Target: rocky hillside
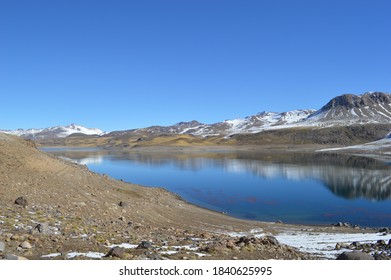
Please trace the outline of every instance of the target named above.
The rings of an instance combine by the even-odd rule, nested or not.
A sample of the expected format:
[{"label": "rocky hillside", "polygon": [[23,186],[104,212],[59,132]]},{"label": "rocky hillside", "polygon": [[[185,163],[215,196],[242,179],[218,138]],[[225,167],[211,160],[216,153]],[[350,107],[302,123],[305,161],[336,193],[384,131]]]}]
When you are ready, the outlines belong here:
[{"label": "rocky hillside", "polygon": [[360,144],[379,140],[384,138],[391,130],[391,123],[387,124],[366,124],[346,126],[312,127],[302,127],[281,129],[277,130],[270,130],[252,134],[241,134],[233,135],[230,140],[240,145],[268,145],[272,146],[279,145],[291,145],[295,146],[300,145],[333,145],[342,146]]},{"label": "rocky hillside", "polygon": [[347,125],[365,123],[391,123],[391,95],[381,92],[372,92],[361,95],[346,94],[339,96],[333,99],[320,109],[309,117],[306,122],[315,124],[340,125]]}]

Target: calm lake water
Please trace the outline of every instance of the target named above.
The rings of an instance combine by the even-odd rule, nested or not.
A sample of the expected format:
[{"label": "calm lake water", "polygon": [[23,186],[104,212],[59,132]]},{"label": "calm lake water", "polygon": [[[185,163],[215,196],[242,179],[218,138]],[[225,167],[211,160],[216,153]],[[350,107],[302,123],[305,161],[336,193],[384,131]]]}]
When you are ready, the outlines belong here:
[{"label": "calm lake water", "polygon": [[391,226],[391,167],[389,162],[370,158],[342,155],[311,153],[270,154],[249,152],[199,152],[183,153],[137,152],[126,153],[102,151],[95,149],[85,150],[43,149],[48,152],[88,166],[93,171],[106,174],[118,179],[147,186],[163,187],[192,203],[210,209],[223,212],[235,217],[264,221],[274,221],[281,220],[287,223],[314,224],[331,224],[341,221],[370,227]]}]

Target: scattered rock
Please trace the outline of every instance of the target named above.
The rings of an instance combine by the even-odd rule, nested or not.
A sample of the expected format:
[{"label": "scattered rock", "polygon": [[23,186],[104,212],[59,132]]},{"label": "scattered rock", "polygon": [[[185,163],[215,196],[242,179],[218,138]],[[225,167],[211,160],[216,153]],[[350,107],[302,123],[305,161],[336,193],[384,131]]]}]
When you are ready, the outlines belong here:
[{"label": "scattered rock", "polygon": [[384,240],[378,240],[376,244],[379,246],[385,246],[386,245],[386,241]]},{"label": "scattered rock", "polygon": [[242,247],[249,244],[251,242],[250,238],[249,238],[245,236],[241,237],[239,239],[236,243],[237,244],[241,247]]},{"label": "scattered rock", "polygon": [[337,243],[335,247],[335,250],[345,249],[349,247],[351,245],[344,243]]},{"label": "scattered rock", "polygon": [[5,242],[9,242],[11,239],[13,235],[14,234],[8,233],[4,233],[3,236]]},{"label": "scattered rock", "polygon": [[278,220],[274,223],[281,224],[282,224],[284,223],[280,220]]},{"label": "scattered rock", "polygon": [[14,241],[18,241],[22,239],[19,235],[15,234],[11,236],[10,239],[10,240]]},{"label": "scattered rock", "polygon": [[4,242],[0,242],[0,252],[4,252],[5,250],[5,243]]},{"label": "scattered rock", "polygon": [[47,223],[41,223],[43,224],[38,224],[34,229],[34,231],[44,235],[51,235],[55,233],[52,231]]},{"label": "scattered rock", "polygon": [[117,246],[117,247],[112,248],[106,255],[106,257],[110,257],[111,255],[111,257],[122,258],[124,257],[125,251],[123,248]]},{"label": "scattered rock", "polygon": [[362,246],[360,242],[356,241],[357,242],[352,242],[352,244],[351,245],[355,247],[359,247]]},{"label": "scattered rock", "polygon": [[211,234],[207,233],[202,233],[201,236],[201,238],[208,240],[212,239],[213,237]]},{"label": "scattered rock", "polygon": [[150,242],[146,241],[142,241],[138,246],[137,249],[148,249],[152,248],[152,244]]},{"label": "scattered rock", "polygon": [[265,238],[269,243],[270,244],[277,246],[279,245],[279,243],[277,239],[278,238],[276,238],[273,236],[266,236]]},{"label": "scattered rock", "polygon": [[130,206],[129,203],[121,201],[118,203],[119,206],[125,208]]},{"label": "scattered rock", "polygon": [[342,223],[344,222],[339,222],[335,224],[334,225],[334,226],[339,227],[352,227],[352,225],[350,223],[346,222]]},{"label": "scattered rock", "polygon": [[229,240],[228,242],[227,240],[226,247],[230,249],[234,249],[235,247],[235,243],[231,240]]},{"label": "scattered rock", "polygon": [[374,257],[369,254],[359,251],[354,251],[352,252],[345,252],[341,254],[337,257],[337,260],[374,260]]},{"label": "scattered rock", "polygon": [[20,247],[23,249],[32,249],[32,245],[27,241],[22,242],[19,246]]},{"label": "scattered rock", "polygon": [[11,254],[6,254],[4,257],[5,260],[27,260],[29,259],[19,256],[18,256]]},{"label": "scattered rock", "polygon": [[163,257],[161,255],[154,253],[156,254],[151,254],[149,257],[150,260],[163,260]]},{"label": "scattered rock", "polygon": [[380,252],[382,253],[376,253],[373,255],[376,261],[377,260],[390,260],[390,256],[391,257],[388,253],[384,252]]},{"label": "scattered rock", "polygon": [[28,203],[27,200],[23,197],[19,197],[15,200],[15,204],[25,207],[29,204]]}]

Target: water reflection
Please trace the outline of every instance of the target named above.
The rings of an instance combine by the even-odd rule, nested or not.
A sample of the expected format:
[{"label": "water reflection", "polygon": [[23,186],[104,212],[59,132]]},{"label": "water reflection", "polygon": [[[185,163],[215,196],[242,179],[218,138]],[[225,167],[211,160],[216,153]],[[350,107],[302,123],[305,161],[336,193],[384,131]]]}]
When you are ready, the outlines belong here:
[{"label": "water reflection", "polygon": [[284,153],[280,152],[270,153],[240,152],[153,152],[149,151],[124,153],[119,151],[73,150],[49,150],[54,154],[88,166],[93,171],[108,174],[115,178],[147,186],[156,186],[163,187],[179,195],[191,203],[217,211],[223,211],[235,217],[268,221],[281,220],[292,223],[328,224],[340,221],[346,221],[364,226],[391,226],[391,167],[388,162],[373,158],[333,154],[305,153]]},{"label": "water reflection", "polygon": [[151,166],[162,166],[171,165],[180,170],[189,170],[194,172],[210,168],[217,168],[222,169],[229,173],[238,173],[249,174],[267,179],[274,179],[281,178],[298,181],[310,179],[317,180],[334,194],[345,199],[352,199],[363,198],[376,201],[391,199],[391,166],[385,162],[372,158],[335,154],[301,153],[276,154],[260,153],[186,153],[173,154],[165,153],[125,153],[102,151],[51,151],[50,152],[62,157],[69,159],[80,164],[89,165],[93,164],[98,165],[107,160],[114,162],[129,161]]}]

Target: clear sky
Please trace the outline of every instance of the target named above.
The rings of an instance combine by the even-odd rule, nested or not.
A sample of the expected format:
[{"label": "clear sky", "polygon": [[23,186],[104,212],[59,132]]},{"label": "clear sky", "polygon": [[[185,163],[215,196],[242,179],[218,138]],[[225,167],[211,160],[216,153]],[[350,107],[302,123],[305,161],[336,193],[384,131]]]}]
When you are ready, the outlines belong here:
[{"label": "clear sky", "polygon": [[261,111],[286,111],[296,109],[318,109],[334,97],[346,93],[362,94],[367,91],[391,91],[391,1],[387,0],[285,0],[104,0],[0,0],[0,129],[37,128],[74,123],[109,130],[127,129],[154,125],[170,125],[180,121],[196,120],[207,123],[251,115]]}]

